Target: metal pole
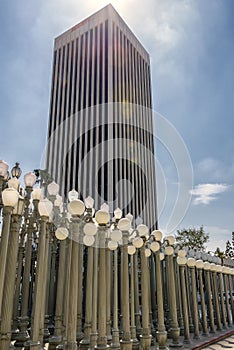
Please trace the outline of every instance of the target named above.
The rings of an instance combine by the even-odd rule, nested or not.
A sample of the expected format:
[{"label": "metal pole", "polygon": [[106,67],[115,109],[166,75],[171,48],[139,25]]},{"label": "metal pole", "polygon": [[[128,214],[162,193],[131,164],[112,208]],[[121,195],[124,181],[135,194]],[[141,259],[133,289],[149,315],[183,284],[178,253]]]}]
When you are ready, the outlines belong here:
[{"label": "metal pole", "polygon": [[122,289],[122,311],[121,309],[122,316],[123,334],[122,338],[120,342],[121,348],[121,350],[131,350],[132,348],[132,343],[130,330],[129,299],[129,282],[128,261],[128,231],[122,231],[123,238],[122,255],[122,280],[123,284]]},{"label": "metal pole", "polygon": [[11,216],[12,210],[13,208],[9,206],[4,206],[3,209],[3,223],[1,235],[0,252],[0,319],[1,317],[1,311],[3,295],[4,283],[5,271],[6,267],[7,251],[9,237],[10,229]]},{"label": "metal pole", "polygon": [[142,333],[140,336],[140,343],[143,350],[147,350],[150,349],[152,335],[150,334],[149,323],[149,278],[148,274],[149,272],[147,259],[145,255],[145,247],[142,247],[140,251],[141,257],[141,285],[142,307]]},{"label": "metal pole", "polygon": [[100,227],[98,232],[99,236],[99,244],[100,242],[99,251],[99,263],[98,286],[98,332],[97,345],[94,347],[97,349],[106,349],[110,347],[107,345],[106,326],[106,259],[105,236],[105,227]]},{"label": "metal pole", "polygon": [[14,292],[16,272],[17,261],[18,251],[19,237],[19,233],[21,221],[21,216],[19,215],[13,214],[12,217],[11,227],[8,246],[6,262],[6,266],[4,286],[3,297],[2,312],[1,329],[0,350],[8,350],[10,345],[11,339],[11,325],[13,310],[13,306]]},{"label": "metal pole", "polygon": [[160,250],[155,253],[156,274],[156,283],[157,289],[156,287],[157,306],[158,314],[157,321],[158,325],[156,333],[156,339],[159,345],[159,349],[166,350],[169,348],[166,345],[167,337],[167,333],[165,328],[164,319],[164,305],[163,298],[162,277],[161,265],[160,256]]}]

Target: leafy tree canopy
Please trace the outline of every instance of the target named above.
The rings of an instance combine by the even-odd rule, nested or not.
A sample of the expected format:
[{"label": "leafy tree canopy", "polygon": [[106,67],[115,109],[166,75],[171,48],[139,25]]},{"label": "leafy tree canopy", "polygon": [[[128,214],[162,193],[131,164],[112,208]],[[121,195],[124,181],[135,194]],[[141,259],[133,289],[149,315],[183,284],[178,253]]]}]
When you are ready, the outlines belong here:
[{"label": "leafy tree canopy", "polygon": [[195,249],[203,251],[205,251],[206,247],[205,245],[209,240],[209,234],[205,232],[203,226],[202,226],[198,229],[192,228],[177,230],[176,239],[177,244],[182,248],[186,247],[189,249]]}]

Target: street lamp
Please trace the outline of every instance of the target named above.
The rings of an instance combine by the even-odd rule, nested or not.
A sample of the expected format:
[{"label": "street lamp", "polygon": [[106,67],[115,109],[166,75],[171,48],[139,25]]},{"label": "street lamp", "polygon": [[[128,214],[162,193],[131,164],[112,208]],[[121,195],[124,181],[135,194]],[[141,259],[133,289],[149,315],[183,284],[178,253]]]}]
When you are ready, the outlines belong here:
[{"label": "street lamp", "polygon": [[45,303],[46,275],[47,271],[48,253],[47,224],[53,208],[53,205],[47,198],[39,200],[38,207],[40,218],[39,248],[38,253],[36,273],[35,288],[35,294],[33,308],[32,322],[31,329],[31,336],[30,340],[25,343],[31,349],[39,350],[43,345],[43,336],[42,332],[44,328]]},{"label": "street lamp", "polygon": [[[22,216],[23,210],[23,202],[24,200],[22,196],[19,196],[12,213],[12,219],[10,227],[10,232],[7,251],[6,264],[4,284],[4,288],[2,308],[1,317],[1,333],[0,346],[1,350],[8,350],[10,345],[11,339],[11,324],[13,311],[14,293],[15,280],[17,263],[18,250],[19,238],[19,234]],[[12,189],[11,193],[11,197],[15,197],[13,198],[16,199],[16,195]],[[5,201],[5,193],[3,196],[3,204]],[[8,206],[14,202],[7,202]]]},{"label": "street lamp", "polygon": [[1,311],[3,295],[4,281],[6,264],[7,254],[8,245],[10,230],[11,217],[12,211],[15,205],[17,204],[19,195],[18,191],[12,188],[8,188],[2,191],[3,213],[3,221],[1,237],[0,252],[0,307],[0,314],[1,316]]},{"label": "street lamp", "polygon": [[99,226],[98,234],[99,244],[99,263],[98,286],[98,332],[97,345],[94,347],[97,349],[106,349],[110,347],[107,345],[106,326],[106,312],[107,308],[106,303],[107,303],[106,292],[106,253],[105,244],[106,230],[106,226],[110,219],[109,213],[104,206],[104,209],[97,211],[95,215],[95,219]]}]

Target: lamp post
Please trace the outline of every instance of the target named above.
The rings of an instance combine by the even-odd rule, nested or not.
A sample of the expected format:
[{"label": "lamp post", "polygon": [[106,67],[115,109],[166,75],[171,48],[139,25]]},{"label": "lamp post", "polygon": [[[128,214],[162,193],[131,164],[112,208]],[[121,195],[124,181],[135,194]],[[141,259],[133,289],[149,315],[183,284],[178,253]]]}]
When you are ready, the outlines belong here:
[{"label": "lamp post", "polygon": [[[168,289],[169,292],[168,295],[169,302],[171,315],[171,320],[169,332],[170,332],[172,340],[170,347],[179,348],[183,346],[179,341],[180,329],[178,326],[177,310],[176,299],[175,275],[174,273],[173,252],[174,252],[173,248],[170,244],[169,246],[165,251],[165,255],[167,255],[167,268],[166,272],[169,284]],[[169,239],[169,241],[167,236],[167,242],[173,244],[173,240]]]},{"label": "lamp post", "polygon": [[6,179],[8,174],[8,170],[9,166],[8,165],[4,160],[0,160],[0,215],[2,210],[3,205],[2,198],[2,191],[3,191],[5,186],[4,185]]},{"label": "lamp post", "polygon": [[216,265],[215,263],[211,263],[210,267],[211,269],[212,287],[214,305],[216,324],[217,329],[219,332],[222,328],[220,312],[219,300],[218,295],[217,280]]},{"label": "lamp post", "polygon": [[106,295],[106,250],[105,246],[106,226],[110,219],[109,213],[105,210],[100,210],[96,212],[95,218],[99,226],[98,234],[99,242],[99,262],[98,285],[98,306],[97,310],[98,314],[98,335],[96,349],[106,349],[110,347],[107,345],[106,326],[106,304],[107,300]]},{"label": "lamp post", "polygon": [[189,321],[188,314],[188,309],[187,298],[185,280],[185,267],[187,259],[184,257],[178,256],[177,258],[177,262],[179,266],[180,279],[181,287],[182,305],[184,324],[184,343],[185,343],[189,344],[190,342]]},{"label": "lamp post", "polygon": [[88,259],[87,263],[86,282],[86,291],[85,314],[84,337],[80,343],[80,348],[84,349],[88,349],[90,344],[91,327],[92,321],[92,314],[93,292],[93,277],[92,279],[93,271],[93,262],[94,264],[93,254],[94,254],[92,246],[95,241],[95,236],[97,232],[97,227],[94,223],[92,219],[92,214],[93,200],[87,204],[87,198],[85,202],[87,212],[87,222],[84,226],[83,230],[85,234],[83,240],[84,244],[88,247],[87,259]]},{"label": "lamp post", "polygon": [[19,236],[21,221],[23,210],[23,206],[24,202],[23,197],[19,196],[18,202],[13,210],[12,217],[8,247],[7,253],[6,266],[3,297],[4,302],[2,304],[2,311],[1,318],[2,316],[1,327],[1,333],[0,346],[1,350],[8,350],[10,345],[11,337],[11,324],[13,311],[13,307],[14,291],[16,271],[18,250]]},{"label": "lamp post", "polygon": [[[140,342],[142,349],[146,350],[150,348],[152,335],[150,334],[149,323],[150,325],[149,318],[149,271],[147,257],[148,256],[147,251],[151,254],[150,250],[147,250],[144,245],[140,248],[141,264],[141,271],[142,269],[141,278],[141,283],[142,305],[142,333],[140,336]],[[148,228],[145,224],[141,224],[137,226],[137,230],[140,236],[145,238],[148,234]]]},{"label": "lamp post", "polygon": [[129,315],[130,317],[129,308],[129,284],[128,261],[128,239],[129,231],[131,227],[131,221],[126,218],[121,218],[118,224],[119,229],[122,231],[122,240],[123,244],[122,249],[122,280],[123,284],[122,289],[122,306],[121,304],[122,317],[123,335],[120,341],[120,345],[122,350],[132,350],[132,344],[130,328]]},{"label": "lamp post", "polygon": [[167,350],[168,348],[166,345],[167,338],[167,334],[164,321],[164,303],[163,298],[162,277],[161,265],[160,254],[160,247],[162,238],[162,234],[160,230],[156,230],[151,233],[154,237],[155,241],[152,242],[150,247],[153,252],[155,253],[156,275],[156,288],[157,310],[157,321],[158,325],[156,333],[156,338],[159,345],[159,349],[162,349]]},{"label": "lamp post", "polygon": [[208,330],[207,321],[206,308],[204,290],[204,284],[202,272],[203,272],[204,264],[202,260],[197,260],[195,264],[198,272],[199,290],[201,303],[201,307],[202,323],[202,335],[204,336],[208,336]]},{"label": "lamp post", "polygon": [[207,301],[208,311],[209,321],[210,333],[215,333],[214,317],[213,310],[212,298],[210,280],[210,263],[206,261],[204,263],[205,279],[206,287]]},{"label": "lamp post", "polygon": [[30,339],[25,343],[30,349],[39,350],[44,344],[40,342],[41,328],[40,330],[42,316],[44,317],[45,310],[43,310],[44,302],[44,291],[46,287],[45,283],[46,277],[45,263],[46,253],[46,229],[47,223],[51,214],[53,205],[50,201],[46,199],[42,199],[38,204],[38,208],[40,216],[40,227],[38,256],[37,261],[36,276],[34,296],[33,310],[32,314],[31,335]]},{"label": "lamp post", "polygon": [[191,277],[191,281],[192,295],[191,294],[192,300],[192,307],[194,324],[194,339],[199,339],[199,326],[198,311],[197,296],[196,281],[195,268],[196,262],[194,258],[188,258],[187,262],[187,266],[189,267]]},{"label": "lamp post", "polygon": [[14,345],[17,347],[23,347],[24,343],[29,339],[29,335],[27,329],[29,322],[28,306],[29,298],[30,273],[31,266],[32,252],[33,234],[35,230],[35,226],[37,227],[39,213],[38,215],[38,204],[41,197],[41,190],[39,187],[32,190],[33,206],[33,211],[29,218],[29,221],[27,229],[27,239],[25,249],[25,258],[23,274],[21,292],[21,309],[19,321],[19,331],[16,337],[16,341]]},{"label": "lamp post", "polygon": [[7,250],[10,232],[11,214],[14,207],[17,203],[19,194],[16,190],[11,188],[7,188],[2,192],[3,210],[3,222],[1,238],[0,249],[0,317],[1,315],[2,301],[3,297],[4,281],[6,264],[7,254]]},{"label": "lamp post", "polygon": [[225,267],[227,266],[222,266],[223,278],[224,285],[225,297],[225,301],[227,317],[228,326],[231,327],[232,323],[231,317],[231,313],[229,300],[228,285],[228,276],[229,268]]},{"label": "lamp post", "polygon": [[77,315],[78,293],[78,275],[77,273],[79,248],[78,243],[76,238],[80,231],[81,216],[83,215],[85,208],[84,204],[80,199],[75,199],[69,203],[68,208],[69,211],[72,216],[72,241],[69,243],[72,245],[71,249],[71,257],[70,276],[69,285],[68,306],[68,310],[69,310],[67,318],[67,340],[64,347],[65,350],[76,350],[77,348],[76,332],[77,326]]}]

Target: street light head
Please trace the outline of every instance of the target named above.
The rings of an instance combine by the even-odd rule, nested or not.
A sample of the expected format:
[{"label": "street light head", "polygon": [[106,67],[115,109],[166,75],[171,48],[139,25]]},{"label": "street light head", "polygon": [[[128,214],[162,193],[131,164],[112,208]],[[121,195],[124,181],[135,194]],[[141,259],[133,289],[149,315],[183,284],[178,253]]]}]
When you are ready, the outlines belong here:
[{"label": "street light head", "polygon": [[24,175],[24,180],[26,187],[33,187],[35,184],[37,179],[36,175],[32,172],[29,172]]},{"label": "street light head", "polygon": [[69,202],[71,202],[78,199],[79,193],[74,189],[72,189],[72,190],[68,192],[68,196]]},{"label": "street light head", "polygon": [[181,257],[186,257],[187,254],[185,250],[181,249],[178,251],[178,256]]},{"label": "street light head", "polygon": [[105,210],[100,210],[96,212],[95,217],[96,220],[99,225],[105,225],[109,222],[110,218],[110,217],[109,213]]},{"label": "street light head", "polygon": [[89,197],[85,198],[84,203],[85,203],[85,207],[91,209],[93,208],[94,204],[94,200],[91,196],[87,196]]},{"label": "street light head", "polygon": [[172,235],[167,235],[169,236],[165,236],[164,240],[168,242],[169,245],[174,245],[175,241],[175,237]]},{"label": "street light head", "polygon": [[174,251],[173,247],[169,246],[166,246],[165,249],[165,255],[173,255]]},{"label": "street light head", "polygon": [[109,205],[105,203],[102,204],[100,209],[103,211],[107,211],[105,212],[109,213]]},{"label": "street light head", "polygon": [[58,240],[64,240],[68,237],[69,233],[67,229],[68,228],[62,227],[58,227],[55,232],[55,235]]},{"label": "street light head", "polygon": [[2,191],[2,197],[3,205],[6,206],[14,207],[17,204],[18,200],[19,194],[17,190],[13,188],[8,188]]},{"label": "street light head", "polygon": [[187,266],[190,267],[195,267],[196,263],[196,260],[194,258],[190,257],[191,258],[188,258],[187,262]]},{"label": "street light head", "polygon": [[118,229],[117,228],[115,229],[111,232],[111,237],[112,241],[118,242],[119,241],[122,239],[122,232]]},{"label": "street light head", "polygon": [[131,221],[127,218],[123,218],[119,220],[118,225],[119,229],[122,231],[129,231],[131,227]]},{"label": "street light head", "polygon": [[90,236],[94,236],[95,235],[97,231],[97,227],[94,223],[90,222],[88,223],[86,223],[83,229],[83,230],[85,234],[86,235]]},{"label": "street light head", "polygon": [[8,172],[9,166],[4,160],[0,160],[0,176],[3,176],[5,178]]},{"label": "street light head", "polygon": [[124,217],[130,220],[131,223],[133,219],[133,215],[130,213],[129,213]]},{"label": "street light head", "polygon": [[46,197],[45,199],[41,199],[38,205],[38,209],[40,216],[44,216],[49,218],[52,213],[53,206],[52,202],[50,202]]},{"label": "street light head", "polygon": [[20,184],[20,180],[19,182],[18,178],[15,177],[8,180],[8,186],[9,188],[13,188],[18,191]]},{"label": "street light head", "polygon": [[204,262],[201,260],[197,260],[195,264],[196,268],[201,269],[205,268],[204,267]]},{"label": "street light head", "polygon": [[132,242],[133,245],[137,248],[141,248],[142,247],[144,243],[142,238],[140,237],[136,237]]},{"label": "street light head", "polygon": [[148,248],[146,248],[145,251],[145,257],[149,257],[151,254],[151,250]]},{"label": "street light head", "polygon": [[76,215],[80,216],[84,213],[85,209],[85,205],[84,204],[81,200],[77,199],[72,201],[68,204],[68,211],[69,211],[71,215]]},{"label": "street light head", "polygon": [[59,190],[59,185],[54,181],[52,182],[47,186],[48,194],[52,196],[56,196],[58,194]]},{"label": "street light head", "polygon": [[112,240],[108,242],[108,248],[111,250],[116,250],[118,246],[118,243],[114,241],[112,241]]},{"label": "street light head", "polygon": [[211,269],[211,265],[210,267],[211,264],[207,261],[205,261],[204,264],[204,270],[208,270],[207,271]]},{"label": "street light head", "polygon": [[19,168],[19,164],[20,163],[16,162],[14,167],[12,168],[11,173],[12,177],[15,178],[13,177],[19,178],[21,175],[22,171],[20,167]]},{"label": "street light head", "polygon": [[147,235],[149,231],[149,230],[147,226],[143,224],[139,224],[137,227],[137,231],[138,231],[140,236],[143,237],[147,236]]},{"label": "street light head", "polygon": [[160,247],[160,244],[159,243],[154,241],[154,243],[153,241],[150,245],[150,249],[154,252],[155,252],[159,251]]},{"label": "street light head", "polygon": [[60,208],[62,206],[63,202],[62,196],[61,196],[57,194],[56,197],[55,202],[54,200],[54,205]]},{"label": "street light head", "polygon": [[42,188],[39,187],[35,188],[32,192],[32,196],[33,200],[40,200],[41,198],[41,189]]},{"label": "street light head", "polygon": [[13,214],[20,215],[20,217],[23,213],[24,205],[24,197],[20,195],[19,194],[18,201],[14,207],[12,213]]},{"label": "street light head", "polygon": [[128,248],[128,254],[130,255],[134,255],[136,251],[136,247],[132,245],[129,245]]},{"label": "street light head", "polygon": [[154,237],[156,241],[161,241],[162,239],[162,232],[159,230],[154,230],[152,233],[152,234]]},{"label": "street light head", "polygon": [[83,239],[83,243],[87,246],[91,246],[93,245],[95,241],[95,237],[90,235],[84,235]]},{"label": "street light head", "polygon": [[122,210],[119,208],[118,208],[114,210],[114,215],[115,219],[119,220],[120,218],[121,220],[122,214]]}]

